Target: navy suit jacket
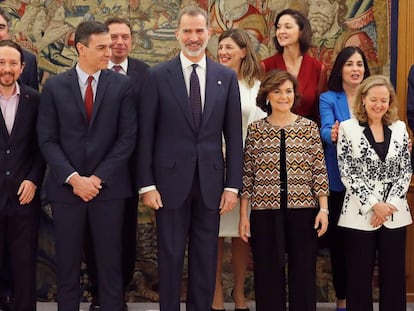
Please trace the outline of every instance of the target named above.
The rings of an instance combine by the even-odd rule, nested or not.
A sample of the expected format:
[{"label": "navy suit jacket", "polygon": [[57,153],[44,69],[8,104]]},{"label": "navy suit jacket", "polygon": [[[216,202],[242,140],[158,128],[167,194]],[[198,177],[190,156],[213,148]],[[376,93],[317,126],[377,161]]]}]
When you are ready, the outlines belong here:
[{"label": "navy suit jacket", "polygon": [[413,131],[414,133],[414,65],[412,65],[409,72],[408,79],[407,101],[407,112],[408,124],[412,132]]},{"label": "navy suit jacket", "polygon": [[[179,56],[171,60],[149,69],[145,85],[142,90],[139,110],[138,153],[138,188],[151,185],[155,185],[160,192],[165,208],[175,208],[182,205],[191,190],[196,168],[198,168],[198,173],[203,200],[210,209],[218,209],[221,194],[224,187],[241,188],[242,180],[242,132],[240,98],[237,78],[235,72],[207,58],[206,95],[201,124],[198,133],[195,129]],[[223,154],[223,135],[226,143],[226,163]]]},{"label": "navy suit jacket", "polygon": [[[19,203],[17,193],[18,188],[23,180],[31,180],[40,190],[45,168],[45,164],[37,144],[36,124],[39,102],[39,95],[37,91],[20,83],[20,92],[19,102],[12,131],[9,136],[2,114],[0,113],[0,187],[0,202],[2,207],[8,199],[10,203],[18,205]],[[35,202],[40,203],[38,196],[31,204]]]},{"label": "navy suit jacket", "polygon": [[36,56],[33,54],[25,50],[23,50],[23,54],[24,58],[25,66],[22,73],[20,77],[20,81],[24,84],[25,84],[37,90],[39,89],[38,73]]},{"label": "navy suit jacket", "polygon": [[65,203],[80,202],[80,198],[72,193],[72,187],[65,183],[68,176],[75,171],[84,176],[96,175],[104,181],[103,188],[94,200],[122,199],[132,194],[128,171],[128,160],[134,148],[136,136],[136,106],[131,95],[130,89],[129,78],[109,70],[103,70],[99,78],[91,120],[88,125],[84,103],[80,90],[76,70],[74,68],[66,72],[48,79],[42,91],[37,128],[38,128],[40,148],[50,168],[50,173],[46,178],[46,187],[47,195],[50,200]]}]

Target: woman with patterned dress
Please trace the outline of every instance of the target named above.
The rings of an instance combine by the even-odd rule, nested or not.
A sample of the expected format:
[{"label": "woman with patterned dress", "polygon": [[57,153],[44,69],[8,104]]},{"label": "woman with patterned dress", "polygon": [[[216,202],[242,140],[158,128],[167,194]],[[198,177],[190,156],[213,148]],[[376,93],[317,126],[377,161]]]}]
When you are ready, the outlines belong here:
[{"label": "woman with patterned dress", "polygon": [[[235,70],[238,76],[241,101],[243,140],[246,136],[247,126],[254,121],[266,117],[266,113],[256,106],[256,98],[260,85],[261,70],[250,40],[248,35],[245,31],[238,29],[224,31],[219,37],[218,52],[218,59],[220,63]],[[240,238],[238,230],[239,218],[239,208],[235,207],[231,212],[221,215],[219,237],[216,283],[215,294],[211,310],[224,311],[224,303],[222,277],[222,272],[224,245],[224,237],[230,237],[232,242],[232,263],[234,278],[234,285],[232,294],[235,304],[235,311],[248,311],[244,293],[244,285],[250,249],[249,245],[243,242]]]},{"label": "woman with patterned dress", "polygon": [[338,165],[336,147],[339,124],[343,121],[348,120],[351,116],[351,106],[353,102],[358,88],[360,84],[366,77],[370,76],[370,72],[367,60],[362,50],[358,47],[346,47],[338,54],[334,63],[332,71],[328,81],[328,87],[329,91],[321,94],[320,98],[321,138],[324,144],[325,157],[328,173],[330,194],[328,202],[330,212],[329,219],[330,226],[325,237],[330,250],[333,283],[337,299],[337,311],[346,311],[346,269],[345,262],[346,254],[343,243],[343,230],[337,226],[338,221],[342,207],[345,193],[345,188],[341,181]]},{"label": "woman with patterned dress", "polygon": [[[316,123],[292,112],[292,107],[298,100],[296,79],[287,72],[278,70],[268,73],[262,82],[257,99],[257,105],[268,113],[268,117],[249,124],[245,147],[239,228],[241,238],[247,243],[250,230],[254,267],[256,311],[285,311],[286,305],[285,265],[288,264],[288,274],[289,310],[316,311],[316,261],[318,238],[326,232],[328,224],[328,204],[329,186],[323,151],[318,128]],[[250,220],[248,214],[249,204],[251,208]]]},{"label": "woman with patterned dress", "polygon": [[412,221],[406,197],[410,182],[412,172],[408,147],[408,136],[405,123],[398,120],[397,109],[397,99],[392,85],[385,76],[371,76],[364,80],[358,89],[353,108],[354,118],[341,122],[339,129],[337,148],[339,169],[342,181],[346,189],[344,201],[338,225],[345,228],[344,238],[346,255],[347,293],[347,311],[373,311],[372,290],[372,280],[375,262],[378,253],[379,280],[380,296],[379,300],[380,310],[406,311],[405,264],[406,228]]},{"label": "woman with patterned dress", "polygon": [[326,90],[327,70],[325,66],[318,60],[307,53],[311,45],[311,27],[309,21],[301,12],[291,9],[282,10],[276,17],[275,22],[276,33],[273,39],[277,52],[276,54],[263,60],[261,64],[266,73],[275,69],[279,69],[290,72],[298,81],[298,92],[301,98],[292,110],[295,113],[308,118],[319,123],[319,109],[318,105],[319,95]]}]

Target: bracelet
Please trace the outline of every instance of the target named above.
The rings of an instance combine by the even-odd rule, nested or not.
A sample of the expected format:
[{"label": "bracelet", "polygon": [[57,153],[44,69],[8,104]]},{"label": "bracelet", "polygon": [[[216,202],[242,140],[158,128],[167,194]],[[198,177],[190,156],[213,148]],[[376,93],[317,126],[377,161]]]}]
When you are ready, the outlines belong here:
[{"label": "bracelet", "polygon": [[329,210],[326,208],[320,208],[320,212],[327,213],[325,214],[329,215]]}]

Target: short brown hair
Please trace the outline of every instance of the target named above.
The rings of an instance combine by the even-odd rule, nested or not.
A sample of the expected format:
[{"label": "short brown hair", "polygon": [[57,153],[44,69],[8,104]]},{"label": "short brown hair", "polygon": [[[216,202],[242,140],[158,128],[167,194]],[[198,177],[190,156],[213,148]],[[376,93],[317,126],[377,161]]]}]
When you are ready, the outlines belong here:
[{"label": "short brown hair", "polygon": [[276,89],[286,81],[291,81],[293,85],[294,93],[294,103],[292,107],[299,102],[300,98],[298,91],[298,84],[296,78],[292,75],[286,71],[277,69],[267,73],[264,78],[261,84],[256,100],[257,106],[269,115],[272,113],[271,105],[267,102],[267,98],[268,94]]}]

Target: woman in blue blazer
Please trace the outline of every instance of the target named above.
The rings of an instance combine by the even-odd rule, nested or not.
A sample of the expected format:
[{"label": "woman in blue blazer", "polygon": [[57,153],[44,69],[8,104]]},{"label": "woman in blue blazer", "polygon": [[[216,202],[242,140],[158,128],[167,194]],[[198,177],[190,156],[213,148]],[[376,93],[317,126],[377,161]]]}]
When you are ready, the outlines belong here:
[{"label": "woman in blue blazer", "polygon": [[328,83],[328,91],[320,95],[321,138],[324,144],[324,149],[330,187],[329,208],[330,213],[329,218],[328,241],[331,255],[331,259],[333,282],[337,299],[337,311],[346,310],[346,286],[345,253],[343,249],[343,239],[340,228],[338,231],[337,225],[345,193],[345,188],[341,181],[338,167],[336,147],[339,123],[346,120],[350,119],[352,113],[349,108],[352,104],[357,88],[363,80],[370,75],[367,60],[360,47],[345,47],[338,55],[335,61]]}]

